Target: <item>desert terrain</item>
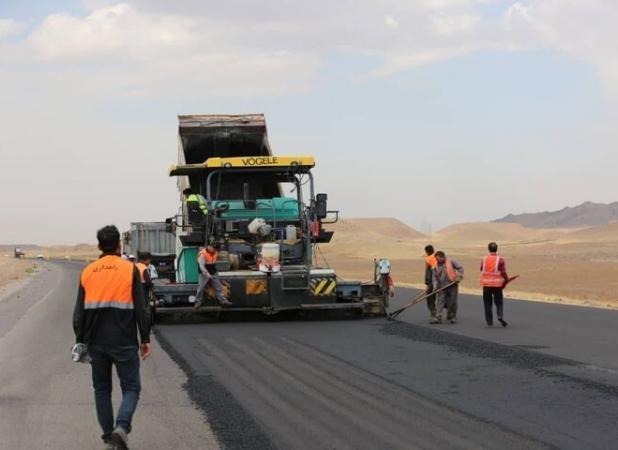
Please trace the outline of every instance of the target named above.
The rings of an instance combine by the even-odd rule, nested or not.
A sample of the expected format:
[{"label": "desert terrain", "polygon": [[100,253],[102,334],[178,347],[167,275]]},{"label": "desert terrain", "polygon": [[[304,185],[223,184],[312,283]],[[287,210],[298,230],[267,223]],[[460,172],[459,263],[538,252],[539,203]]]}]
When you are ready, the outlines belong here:
[{"label": "desert terrain", "polygon": [[27,276],[35,270],[33,266],[37,265],[32,261],[21,259],[16,259],[11,255],[7,256],[4,254],[0,254],[0,288],[1,288],[14,281],[19,280]]},{"label": "desert terrain", "polygon": [[496,241],[500,246],[499,253],[507,258],[507,268],[510,276],[521,275],[507,290],[508,297],[601,307],[618,308],[618,223],[584,228],[545,229],[529,228],[514,223],[470,223],[450,226],[430,236],[425,236],[395,219],[343,219],[330,228],[336,231],[331,244],[321,246],[317,254],[318,262],[324,263],[324,258],[344,279],[371,280],[373,259],[383,257],[391,259],[395,284],[422,287],[424,280],[424,246],[430,243],[464,265],[466,272],[462,287],[465,292],[480,293],[479,280],[480,259],[485,255],[487,242]]},{"label": "desert terrain", "polygon": [[[422,287],[424,270],[424,246],[429,242],[464,265],[466,275],[461,287],[464,292],[479,293],[478,276],[481,257],[486,253],[486,244],[491,241],[499,242],[500,253],[507,258],[507,268],[510,275],[521,275],[507,290],[507,295],[514,298],[611,308],[618,308],[618,223],[578,228],[530,228],[514,223],[494,223],[482,222],[451,225],[430,236],[426,236],[394,218],[348,218],[326,227],[336,232],[330,244],[322,244],[316,251],[317,264],[333,266],[341,278],[368,281],[372,278],[373,260],[384,257],[391,260],[394,280],[401,286]],[[92,260],[99,256],[96,247],[92,243],[50,247],[35,247],[27,251],[29,257],[42,254],[49,258]],[[32,262],[4,257],[0,261],[0,284],[25,275]]]}]

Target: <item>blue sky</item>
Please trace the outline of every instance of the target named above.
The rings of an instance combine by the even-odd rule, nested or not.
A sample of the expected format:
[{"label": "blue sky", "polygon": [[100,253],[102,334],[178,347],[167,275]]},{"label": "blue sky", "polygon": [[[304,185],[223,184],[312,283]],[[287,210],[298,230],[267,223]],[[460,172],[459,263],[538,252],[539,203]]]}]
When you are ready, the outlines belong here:
[{"label": "blue sky", "polygon": [[[511,212],[557,209],[585,201],[617,201],[613,169],[616,165],[618,68],[610,61],[618,43],[611,18],[618,19],[618,9],[610,1],[590,1],[583,11],[578,3],[453,0],[358,2],[356,11],[324,3],[324,12],[286,7],[282,0],[266,1],[277,17],[266,17],[249,6],[241,18],[233,16],[238,0],[226,6],[211,1],[184,0],[171,5],[161,0],[120,3],[104,1],[25,2],[0,3],[0,93],[5,98],[0,113],[5,130],[0,137],[0,208],[20,213],[2,218],[0,242],[66,243],[93,240],[93,229],[110,221],[124,227],[133,220],[160,220],[174,213],[179,199],[174,185],[164,174],[176,157],[176,114],[222,112],[266,112],[272,148],[279,154],[310,153],[316,155],[319,190],[328,192],[332,207],[341,210],[344,216],[394,216],[415,227],[430,225],[434,231],[451,223],[494,219]],[[41,230],[40,210],[23,211],[23,197],[40,199],[46,226]],[[136,201],[135,193],[147,192]]]}]

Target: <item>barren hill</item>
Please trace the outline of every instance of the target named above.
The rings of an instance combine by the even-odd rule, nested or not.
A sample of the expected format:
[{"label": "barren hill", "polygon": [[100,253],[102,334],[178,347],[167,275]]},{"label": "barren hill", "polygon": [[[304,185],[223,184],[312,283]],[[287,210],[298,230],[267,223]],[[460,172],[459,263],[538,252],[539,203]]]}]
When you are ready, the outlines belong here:
[{"label": "barren hill", "polygon": [[618,202],[607,204],[586,202],[574,207],[566,207],[558,211],[518,214],[510,214],[493,222],[498,223],[517,223],[532,228],[560,228],[573,227],[594,226],[607,224],[618,220]]},{"label": "barren hill", "polygon": [[537,241],[551,239],[558,237],[563,234],[560,230],[535,229],[527,228],[520,224],[514,223],[501,223],[476,222],[451,225],[441,230],[435,235],[436,239],[442,241],[466,243],[496,241],[500,242]]},{"label": "barren hill", "polygon": [[346,218],[340,220],[335,224],[327,225],[327,229],[335,231],[334,237],[330,244],[320,246],[325,253],[332,255],[340,255],[370,257],[381,257],[387,254],[410,254],[410,246],[422,248],[418,241],[428,239],[423,234],[394,218]]},{"label": "barren hill", "polygon": [[400,240],[407,239],[417,239],[426,238],[423,234],[395,218],[348,218],[340,219],[338,223],[329,227],[338,234],[354,233],[367,234],[377,234],[384,237]]},{"label": "barren hill", "polygon": [[613,222],[613,223],[602,225],[581,230],[569,234],[564,238],[569,241],[586,242],[618,242],[618,222]]}]

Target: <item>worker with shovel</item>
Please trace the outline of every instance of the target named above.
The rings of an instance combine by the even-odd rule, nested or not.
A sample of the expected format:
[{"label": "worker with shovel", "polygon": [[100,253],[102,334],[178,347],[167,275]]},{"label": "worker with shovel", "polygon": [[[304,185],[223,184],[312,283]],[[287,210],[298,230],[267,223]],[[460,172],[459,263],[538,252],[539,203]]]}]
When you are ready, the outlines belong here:
[{"label": "worker with shovel", "polygon": [[464,271],[463,266],[453,259],[447,257],[443,251],[439,251],[435,253],[437,264],[432,270],[432,279],[433,289],[436,293],[436,311],[435,315],[431,320],[430,324],[438,324],[442,323],[442,310],[446,307],[447,313],[446,320],[452,324],[456,323],[458,288],[458,283],[463,279]]},{"label": "worker with shovel", "polygon": [[432,272],[437,264],[437,260],[435,256],[435,251],[433,245],[427,245],[425,248],[426,257],[425,260],[425,269],[426,301],[430,314],[430,318],[433,319],[436,314],[436,305],[435,307],[436,295],[432,293],[434,291],[433,287]]}]

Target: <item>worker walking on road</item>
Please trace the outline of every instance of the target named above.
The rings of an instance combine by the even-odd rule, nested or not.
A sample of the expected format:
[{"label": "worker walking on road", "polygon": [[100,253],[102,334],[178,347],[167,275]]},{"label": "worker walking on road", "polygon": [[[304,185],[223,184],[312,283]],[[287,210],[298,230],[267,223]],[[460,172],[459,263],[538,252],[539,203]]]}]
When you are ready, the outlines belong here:
[{"label": "worker walking on road", "polygon": [[[109,448],[127,449],[133,416],[137,406],[141,389],[139,351],[144,360],[150,355],[150,324],[140,276],[134,264],[120,258],[120,234],[116,226],[106,226],[98,231],[97,238],[102,254],[98,260],[88,265],[82,272],[73,317],[73,326],[77,343],[86,344],[90,356],[97,417],[103,433],[101,437]],[[122,392],[122,400],[117,413],[115,424],[112,402],[112,369],[114,365],[118,375]],[[137,329],[142,344],[138,345]]]},{"label": "worker walking on road", "polygon": [[232,304],[226,297],[223,291],[223,287],[219,279],[217,269],[216,263],[218,260],[218,252],[211,243],[198,253],[199,279],[198,290],[196,296],[195,308],[198,308],[202,305],[206,288],[209,284],[215,289],[217,301],[223,306],[230,306]]},{"label": "worker walking on road", "polygon": [[439,251],[435,253],[437,264],[432,270],[432,278],[433,292],[445,288],[444,290],[436,293],[436,314],[429,323],[438,324],[442,323],[442,311],[445,307],[447,311],[447,321],[453,324],[456,323],[458,288],[458,283],[463,279],[464,271],[463,266],[451,258],[447,258],[444,252]]},{"label": "worker walking on road", "polygon": [[433,291],[433,285],[432,270],[437,266],[437,260],[435,256],[435,251],[433,245],[427,245],[425,248],[426,255],[425,262],[426,260],[425,269],[425,281],[427,298],[426,300],[427,306],[429,310],[431,319],[433,319],[436,315],[436,307],[435,303],[436,299],[436,296],[431,294]]},{"label": "worker walking on road", "polygon": [[488,244],[489,254],[482,259],[480,271],[481,270],[480,282],[483,289],[483,297],[486,322],[488,326],[493,326],[493,317],[492,304],[495,304],[498,320],[505,328],[507,324],[503,317],[503,290],[509,279],[506,270],[506,264],[505,259],[497,254],[498,246],[494,241]]}]

